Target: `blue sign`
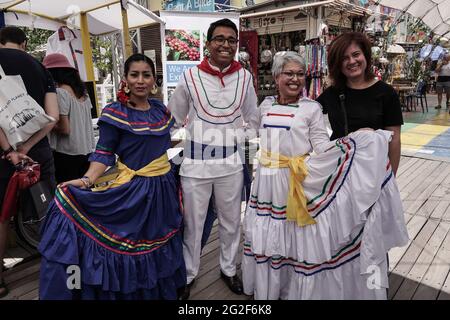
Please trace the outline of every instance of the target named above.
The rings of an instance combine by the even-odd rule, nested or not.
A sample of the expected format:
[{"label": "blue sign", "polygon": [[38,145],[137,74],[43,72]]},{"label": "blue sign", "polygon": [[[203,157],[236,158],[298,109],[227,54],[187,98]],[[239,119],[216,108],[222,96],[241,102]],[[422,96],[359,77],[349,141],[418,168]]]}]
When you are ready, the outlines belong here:
[{"label": "blue sign", "polygon": [[164,5],[165,10],[187,11],[202,12],[215,12],[215,0],[165,0]]},{"label": "blue sign", "polygon": [[193,63],[179,64],[169,63],[169,61],[166,65],[166,69],[167,83],[170,85],[177,84],[184,71],[188,69],[197,65],[199,64],[197,63]]}]

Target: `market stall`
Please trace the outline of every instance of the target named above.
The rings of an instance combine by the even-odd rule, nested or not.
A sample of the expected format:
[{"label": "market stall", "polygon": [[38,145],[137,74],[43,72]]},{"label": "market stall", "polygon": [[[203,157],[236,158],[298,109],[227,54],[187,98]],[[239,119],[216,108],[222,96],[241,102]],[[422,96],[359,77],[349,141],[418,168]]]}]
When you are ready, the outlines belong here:
[{"label": "market stall", "polygon": [[[77,0],[60,0],[56,1],[44,0],[0,0],[1,21],[6,25],[12,25],[53,30],[58,30],[62,25],[78,32],[82,42],[82,53],[85,63],[85,78],[88,87],[95,97],[95,82],[90,35],[102,35],[122,30],[125,56],[131,55],[131,46],[128,30],[157,22],[163,22],[158,16],[131,0],[91,0],[87,1]],[[97,111],[100,111],[97,103]]]},{"label": "market stall", "polygon": [[[255,71],[258,97],[260,101],[266,96],[276,94],[275,84],[271,74],[272,61],[277,53],[288,50],[299,52],[305,59],[307,70],[307,95],[312,98],[316,98],[323,90],[326,84],[327,66],[326,49],[333,39],[343,32],[362,28],[363,19],[373,14],[370,10],[339,0],[328,0],[302,4],[298,4],[298,1],[287,1],[279,6],[270,2],[241,9],[241,25],[240,44],[249,55],[251,69]],[[259,46],[252,46],[248,45],[256,35]]]}]

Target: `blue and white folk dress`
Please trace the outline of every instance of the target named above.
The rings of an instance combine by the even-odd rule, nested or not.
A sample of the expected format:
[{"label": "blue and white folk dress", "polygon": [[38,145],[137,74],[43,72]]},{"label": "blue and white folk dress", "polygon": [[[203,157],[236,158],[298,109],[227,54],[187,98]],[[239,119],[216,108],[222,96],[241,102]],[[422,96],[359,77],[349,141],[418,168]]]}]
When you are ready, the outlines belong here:
[{"label": "blue and white folk dress", "polygon": [[[42,238],[39,248],[42,258],[40,277],[40,299],[177,299],[176,289],[185,285],[186,278],[180,230],[182,223],[177,183],[173,170],[165,174],[152,177],[134,176],[131,181],[114,188],[97,192],[70,186],[57,189],[55,198],[50,205],[42,232]],[[96,149],[89,159],[110,166],[115,164],[117,155],[122,163],[136,171],[165,154],[170,145],[169,130],[175,122],[169,111],[159,101],[150,99],[151,108],[147,112],[129,108],[117,102],[105,107],[99,120],[100,136]],[[76,276],[77,267],[79,271],[81,288],[76,288],[76,277],[67,281],[69,276]],[[67,287],[67,283],[72,283],[73,290]]]},{"label": "blue and white folk dress", "polygon": [[357,131],[344,138],[330,142],[324,125],[320,105],[312,100],[302,99],[296,105],[278,105],[274,97],[268,97],[260,106],[260,133],[262,149],[290,157],[316,152],[305,159],[308,174],[302,184],[306,196],[308,213],[317,223],[299,227],[297,223],[286,219],[286,208],[290,177],[290,169],[258,166],[244,220],[244,251],[242,264],[244,292],[259,299],[385,299],[388,285],[387,270],[387,251],[393,247],[406,245],[408,238],[399,191],[388,158],[388,143],[391,138],[391,132],[382,130],[372,131]]}]

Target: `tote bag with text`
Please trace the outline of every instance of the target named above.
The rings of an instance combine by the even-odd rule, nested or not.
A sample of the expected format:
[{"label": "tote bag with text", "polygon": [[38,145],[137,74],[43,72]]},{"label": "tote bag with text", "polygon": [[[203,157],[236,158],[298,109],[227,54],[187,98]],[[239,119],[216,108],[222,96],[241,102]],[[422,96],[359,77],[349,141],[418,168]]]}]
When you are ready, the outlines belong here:
[{"label": "tote bag with text", "polygon": [[9,142],[15,149],[21,144],[25,142],[35,133],[50,123],[57,120],[47,115],[44,110],[27,92],[22,79],[20,75],[5,75],[3,69],[0,64],[0,126],[4,132]]}]

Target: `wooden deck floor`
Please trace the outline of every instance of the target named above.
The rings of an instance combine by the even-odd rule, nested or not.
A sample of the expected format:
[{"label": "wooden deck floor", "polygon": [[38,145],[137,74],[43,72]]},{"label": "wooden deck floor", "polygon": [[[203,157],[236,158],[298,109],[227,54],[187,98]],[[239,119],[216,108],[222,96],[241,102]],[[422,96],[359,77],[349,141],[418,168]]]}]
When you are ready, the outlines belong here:
[{"label": "wooden deck floor", "polygon": [[[390,279],[389,299],[400,300],[414,300],[419,299],[450,300],[450,166],[450,162],[409,157],[402,157],[397,178],[405,210],[405,217],[409,234],[411,240],[407,246],[393,249],[389,254],[390,262]],[[5,279],[11,291],[5,299],[14,299],[25,300],[38,299],[39,257],[35,251],[18,239],[17,246],[9,249],[5,260],[8,270],[5,274]],[[248,299],[252,297],[235,295],[228,289],[220,278],[219,269],[219,243],[217,227],[214,227],[208,242],[202,253],[200,269],[196,282],[192,287],[190,300],[228,300]]]}]

